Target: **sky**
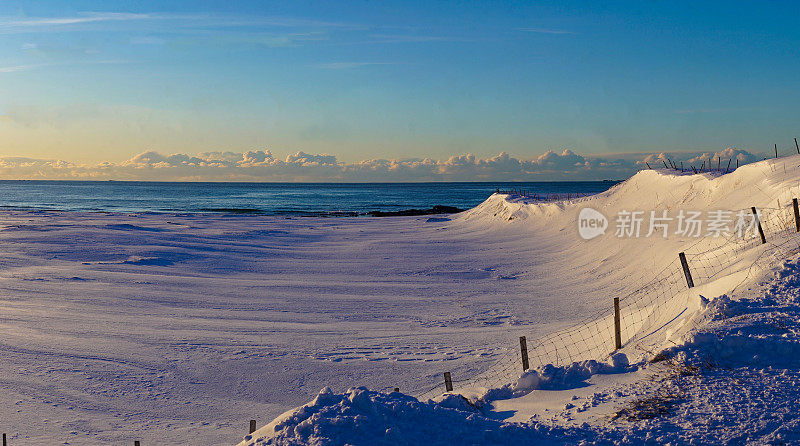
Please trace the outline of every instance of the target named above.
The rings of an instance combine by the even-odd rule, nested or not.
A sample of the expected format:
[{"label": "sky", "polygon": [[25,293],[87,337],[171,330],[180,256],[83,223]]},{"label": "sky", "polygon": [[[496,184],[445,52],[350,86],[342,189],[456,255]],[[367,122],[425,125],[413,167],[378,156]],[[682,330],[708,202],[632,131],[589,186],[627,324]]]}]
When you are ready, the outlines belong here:
[{"label": "sky", "polygon": [[[789,2],[453,2],[77,1],[44,1],[28,2],[4,1],[0,10],[0,178],[59,177],[138,178],[134,166],[146,165],[151,179],[256,179],[267,180],[363,179],[346,171],[380,165],[396,179],[449,180],[448,166],[471,163],[474,170],[501,164],[498,160],[517,160],[519,179],[591,179],[632,174],[649,154],[668,153],[688,160],[732,148],[755,160],[778,142],[781,152],[794,151],[800,92],[800,33],[796,6]],[[217,160],[251,167],[251,171],[220,172]],[[485,171],[483,179],[510,179],[507,170]],[[428,166],[428,176],[402,172],[411,166]],[[262,159],[262,171],[254,171],[249,152]],[[541,160],[559,159],[544,170]],[[293,170],[296,164],[307,166],[301,175]]]}]

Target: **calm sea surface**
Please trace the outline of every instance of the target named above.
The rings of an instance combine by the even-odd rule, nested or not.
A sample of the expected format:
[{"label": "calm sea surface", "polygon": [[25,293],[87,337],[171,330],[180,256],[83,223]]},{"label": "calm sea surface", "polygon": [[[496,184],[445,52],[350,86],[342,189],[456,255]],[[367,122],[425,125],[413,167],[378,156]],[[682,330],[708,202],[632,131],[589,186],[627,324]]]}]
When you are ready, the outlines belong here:
[{"label": "calm sea surface", "polygon": [[497,189],[507,190],[513,187],[537,193],[598,193],[606,190],[617,182],[606,182],[452,183],[372,183],[367,184],[315,183],[194,183],[116,182],[38,181],[0,181],[0,206],[21,209],[120,212],[163,212],[167,213],[230,212],[273,215],[356,216],[371,211],[396,211],[408,209],[428,209],[435,205],[451,206],[466,209],[481,203]]}]

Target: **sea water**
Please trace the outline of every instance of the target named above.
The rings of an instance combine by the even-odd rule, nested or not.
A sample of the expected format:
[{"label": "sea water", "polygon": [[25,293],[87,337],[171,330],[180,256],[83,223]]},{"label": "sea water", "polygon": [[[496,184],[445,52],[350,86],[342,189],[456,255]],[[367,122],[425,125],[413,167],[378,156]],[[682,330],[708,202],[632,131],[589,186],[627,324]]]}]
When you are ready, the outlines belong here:
[{"label": "sea water", "polygon": [[398,211],[410,209],[428,209],[437,204],[465,209],[476,206],[497,190],[519,189],[540,194],[590,194],[602,192],[614,185],[616,181],[564,182],[531,182],[371,183],[247,183],[69,181],[0,181],[0,206],[17,209],[116,212],[196,213],[215,212],[250,214],[308,216],[359,216],[371,211]]}]

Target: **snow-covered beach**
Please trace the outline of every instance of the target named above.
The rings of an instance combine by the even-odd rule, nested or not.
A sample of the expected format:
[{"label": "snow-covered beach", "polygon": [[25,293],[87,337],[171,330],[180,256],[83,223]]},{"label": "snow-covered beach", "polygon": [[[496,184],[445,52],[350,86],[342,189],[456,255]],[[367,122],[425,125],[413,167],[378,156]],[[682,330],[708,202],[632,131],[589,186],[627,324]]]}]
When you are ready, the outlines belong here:
[{"label": "snow-covered beach", "polygon": [[6,0],[0,8],[0,446],[204,446],[773,445],[800,444],[800,144],[798,132],[800,49],[796,2],[318,1]]},{"label": "snow-covered beach", "polygon": [[[728,175],[646,171],[600,195],[568,202],[539,203],[528,199],[498,194],[472,210],[453,216],[338,219],[186,214],[134,214],[4,211],[0,235],[4,247],[0,323],[3,327],[0,416],[13,444],[196,444],[233,444],[245,437],[250,418],[263,427],[242,444],[365,443],[368,433],[373,443],[414,444],[425,436],[449,430],[439,443],[483,431],[474,443],[494,443],[523,439],[554,443],[663,441],[710,440],[696,425],[686,438],[668,426],[680,411],[716,411],[730,401],[702,403],[704,388],[682,396],[661,418],[608,422],[609,415],[657,390],[653,376],[667,376],[670,370],[663,362],[647,367],[650,351],[622,350],[629,362],[597,367],[601,373],[549,389],[529,389],[482,401],[480,410],[451,395],[437,403],[414,399],[441,385],[441,373],[451,371],[457,392],[466,390],[460,382],[478,375],[517,348],[519,335],[534,341],[611,308],[612,298],[630,293],[675,261],[678,252],[697,242],[690,236],[619,238],[609,229],[605,235],[587,241],[578,236],[577,217],[588,206],[610,216],[624,210],[774,209],[791,216],[791,198],[799,196],[800,158],[790,157],[747,165]],[[697,288],[706,301],[685,292],[686,313],[654,333],[647,347],[677,349],[693,364],[692,345],[708,354],[696,333],[714,327],[725,293],[734,301],[747,296],[752,304],[727,304],[742,314],[765,314],[779,302],[792,315],[796,291],[791,272],[772,280],[783,259],[775,258],[756,269],[737,269]],[[752,441],[784,441],[798,421],[790,410],[771,430],[754,431]],[[768,376],[789,395],[798,374],[797,366],[781,361]],[[735,374],[761,373],[768,365],[727,355]],[[750,386],[751,401],[762,401],[746,414],[766,413],[790,398],[759,400],[757,388]],[[795,353],[796,320],[773,340]],[[755,321],[739,335],[772,339]],[[744,421],[734,413],[720,423],[730,430]],[[758,257],[761,247],[741,253],[743,261]],[[759,287],[763,281],[773,295],[768,303]],[[363,416],[363,425],[351,424],[353,414]],[[289,411],[313,399],[305,409]],[[714,375],[694,374],[700,381]]]},{"label": "snow-covered beach", "polygon": [[528,255],[527,231],[479,225],[456,225],[446,217],[331,219],[242,216],[71,213],[10,211],[4,213],[3,357],[3,419],[16,430],[11,437],[37,442],[67,440],[76,444],[125,442],[134,438],[161,444],[183,441],[231,442],[242,435],[252,417],[263,423],[310,398],[324,385],[343,390],[355,384],[413,392],[437,382],[443,369],[465,377],[479,372],[514,335],[517,327],[534,323],[542,335],[591,309],[578,298],[569,301],[544,293],[532,298],[531,289],[553,289],[550,277],[531,273],[543,257]]}]

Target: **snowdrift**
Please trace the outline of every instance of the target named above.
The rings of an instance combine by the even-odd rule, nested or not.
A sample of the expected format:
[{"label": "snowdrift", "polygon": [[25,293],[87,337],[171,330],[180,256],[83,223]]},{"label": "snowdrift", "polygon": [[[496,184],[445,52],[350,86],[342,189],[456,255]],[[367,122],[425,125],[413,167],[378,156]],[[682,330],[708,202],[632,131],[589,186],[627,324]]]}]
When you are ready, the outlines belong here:
[{"label": "snowdrift", "polygon": [[243,444],[254,445],[288,445],[333,444],[370,445],[392,444],[415,445],[423,444],[444,445],[471,443],[476,444],[505,444],[516,439],[524,444],[562,444],[547,439],[549,429],[500,422],[480,416],[479,412],[462,397],[457,395],[446,395],[436,401],[420,402],[415,398],[397,393],[385,394],[362,388],[351,388],[343,394],[336,394],[327,388],[323,389],[312,402],[281,416],[265,427],[245,437]]},{"label": "snowdrift", "polygon": [[[540,202],[516,196],[495,194],[479,206],[461,214],[448,224],[478,227],[488,231],[522,231],[530,235],[530,256],[558,254],[575,270],[550,270],[546,262],[541,265],[541,273],[592,277],[592,285],[554,290],[559,293],[578,293],[598,308],[595,314],[578,324],[528,341],[531,370],[522,375],[519,349],[510,345],[505,357],[480,375],[457,381],[455,393],[442,396],[439,386],[414,398],[398,394],[387,395],[355,388],[338,395],[324,389],[313,402],[289,412],[246,438],[240,445],[273,444],[374,444],[435,443],[443,432],[471,436],[476,444],[507,442],[510,438],[531,439],[554,438],[555,431],[535,423],[523,426],[489,420],[481,415],[480,407],[493,400],[519,397],[539,389],[569,388],[596,373],[621,373],[634,370],[666,351],[700,343],[719,346],[697,334],[697,329],[708,322],[708,315],[722,310],[713,297],[732,294],[755,284],[763,274],[796,252],[800,241],[793,216],[792,198],[800,197],[800,155],[746,165],[729,174],[690,174],[667,170],[645,170],[604,193],[567,202]],[[762,243],[757,227],[742,236],[730,230],[720,234],[677,234],[672,230],[647,235],[646,219],[639,236],[618,237],[614,232],[615,217],[630,211],[676,216],[680,212],[728,212],[732,215],[751,215],[751,208],[756,208],[767,243]],[[587,206],[608,217],[608,231],[587,241],[578,232],[578,214]],[[622,349],[614,353],[614,318],[611,299],[620,298]],[[689,287],[677,254],[684,252],[696,286]],[[559,430],[560,443],[571,437],[569,430]],[[503,430],[514,432],[500,437],[491,437]],[[461,420],[454,429],[452,416]]]}]

